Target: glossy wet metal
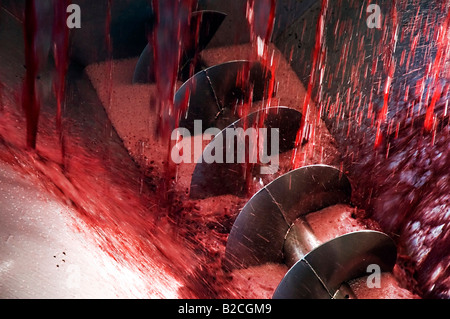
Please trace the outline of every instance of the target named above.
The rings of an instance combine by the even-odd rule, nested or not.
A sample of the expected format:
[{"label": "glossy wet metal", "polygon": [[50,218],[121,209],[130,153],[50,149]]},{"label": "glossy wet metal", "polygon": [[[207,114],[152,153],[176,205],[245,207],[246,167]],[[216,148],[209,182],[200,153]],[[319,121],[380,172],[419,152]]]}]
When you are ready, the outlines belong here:
[{"label": "glossy wet metal", "polygon": [[339,203],[346,204],[350,203],[351,197],[351,185],[347,178],[338,169],[324,165],[314,165],[300,168],[292,171],[273,181],[254,195],[242,210],[234,224],[227,242],[224,264],[225,268],[243,268],[270,263],[284,263],[283,251],[286,236],[291,226],[299,216],[305,215]]},{"label": "glossy wet metal", "polygon": [[397,252],[396,245],[390,237],[383,233],[372,231],[361,231],[344,235],[330,241],[320,246],[309,253],[299,261],[290,269],[277,288],[273,297],[275,299],[330,299],[334,298],[342,284],[347,281],[367,275],[367,267],[373,264],[378,265],[382,272],[391,272],[396,262]]},{"label": "glossy wet metal", "polygon": [[[245,168],[243,164],[235,163],[227,163],[225,159],[222,163],[207,163],[203,161],[197,164],[192,177],[190,191],[190,197],[196,199],[231,194],[242,197],[247,195],[246,186]],[[238,120],[224,129],[214,138],[227,140],[227,130],[248,127],[255,127],[263,112],[265,117],[264,126],[270,132],[271,129],[277,129],[279,138],[279,153],[285,152],[294,148],[295,136],[300,124],[301,114],[299,111],[283,107],[274,107],[257,111],[242,119]],[[266,146],[268,151],[272,149],[271,143],[272,143],[269,132]],[[212,142],[205,148],[204,152],[210,152],[214,147]],[[273,175],[272,179],[276,178],[280,173],[278,169]],[[254,171],[251,177],[258,176],[260,172]],[[228,146],[223,143],[224,155],[228,152],[224,149]],[[249,152],[249,147],[245,144],[245,152]],[[270,156],[278,156],[279,154],[270,154]],[[237,145],[233,151],[237,153]]]}]

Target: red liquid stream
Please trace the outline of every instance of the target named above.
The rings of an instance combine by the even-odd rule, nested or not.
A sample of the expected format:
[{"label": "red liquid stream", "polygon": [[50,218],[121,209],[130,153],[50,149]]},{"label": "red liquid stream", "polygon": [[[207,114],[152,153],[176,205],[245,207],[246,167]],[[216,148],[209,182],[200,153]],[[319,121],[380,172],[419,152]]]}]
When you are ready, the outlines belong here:
[{"label": "red liquid stream", "polygon": [[66,87],[66,77],[69,65],[69,30],[66,24],[66,10],[71,1],[69,0],[59,0],[54,3],[53,41],[53,53],[54,57],[56,74],[53,82],[53,86],[56,99],[57,108],[56,115],[56,129],[61,145],[62,162],[64,163],[65,151],[65,147],[62,123],[62,113],[65,105]]},{"label": "red liquid stream", "polygon": [[155,13],[156,21],[153,32],[149,38],[149,44],[153,46],[154,54],[154,62],[157,88],[159,93],[158,100],[157,111],[159,115],[158,135],[165,139],[169,140],[171,134],[174,127],[179,118],[186,110],[175,110],[173,100],[175,94],[176,86],[180,64],[182,49],[180,45],[185,37],[189,29],[189,25],[192,11],[196,4],[195,0],[167,0],[161,1],[157,0],[153,0],[152,4]]},{"label": "red liquid stream", "polygon": [[267,60],[268,50],[268,45],[271,39],[275,23],[276,0],[248,0],[247,3],[246,15],[250,28],[250,35],[252,44],[256,47],[256,53],[257,57]]},{"label": "red liquid stream", "polygon": [[37,79],[40,66],[40,63],[37,51],[37,31],[38,29],[36,8],[34,0],[26,0],[25,11],[24,31],[25,49],[25,57],[26,73],[23,86],[22,95],[22,105],[24,110],[27,123],[27,134],[26,138],[28,147],[35,149],[36,145],[38,127],[40,110],[40,101],[38,96]]},{"label": "red liquid stream", "polygon": [[[272,74],[264,90],[264,95],[268,97],[261,105],[261,110],[271,106],[273,97],[275,93],[276,81],[275,76],[278,62],[274,56],[270,54],[269,45],[275,25],[276,0],[247,0],[246,16],[250,30],[250,38],[253,45],[253,55],[250,59],[261,63],[266,72]],[[245,177],[247,194],[250,195],[255,192],[255,183],[253,179],[253,171],[256,165],[246,161],[245,168]],[[249,114],[252,105],[253,95],[252,93],[247,96],[247,100],[243,104],[242,109],[239,113],[242,118],[246,118]],[[248,149],[248,156],[257,156],[259,162],[260,148],[263,143],[263,138],[257,129],[258,134],[257,138],[257,142],[254,149]],[[243,70],[236,80],[237,86],[248,86],[248,82],[249,70]],[[259,119],[254,123],[255,129],[263,128],[268,113],[265,111],[259,113]],[[244,122],[244,130],[247,129],[248,123]],[[268,74],[264,74],[265,78],[269,78]]]},{"label": "red liquid stream", "polygon": [[385,67],[388,73],[383,94],[383,105],[382,109],[378,115],[377,124],[377,129],[375,141],[375,147],[380,147],[382,139],[381,126],[386,121],[388,113],[388,108],[389,96],[392,82],[394,77],[395,71],[395,53],[397,45],[399,28],[398,21],[399,21],[397,9],[397,0],[392,0],[392,9],[391,20],[393,24],[393,35],[389,47],[388,53],[386,58],[387,62]]},{"label": "red liquid stream", "polygon": [[[348,15],[339,7],[335,29],[336,40],[326,39],[335,46],[329,48],[342,54],[336,68],[328,68],[325,76],[331,89],[333,84],[339,83],[324,100],[328,102],[324,106],[332,132],[338,142],[345,165],[355,189],[353,202],[360,207],[365,208],[370,216],[378,221],[386,232],[393,232],[397,235],[402,259],[408,255],[416,263],[411,269],[425,296],[448,296],[448,251],[449,244],[447,235],[449,226],[447,210],[449,189],[448,178],[449,157],[448,146],[449,129],[448,122],[448,84],[449,74],[446,66],[449,57],[448,46],[449,9],[447,1],[395,1],[393,6],[381,8],[390,8],[390,13],[383,17],[384,24],[381,29],[367,29],[364,13],[365,8],[359,9],[361,1],[349,1],[350,10],[355,7],[362,12],[360,20]],[[429,233],[433,227],[443,227],[440,235]],[[444,265],[440,272],[438,265]]]},{"label": "red liquid stream", "polygon": [[176,177],[176,167],[172,161],[170,154],[173,142],[170,139],[172,132],[178,125],[180,117],[186,112],[188,106],[187,99],[185,104],[179,109],[174,109],[174,98],[181,60],[182,48],[180,44],[187,35],[192,12],[196,6],[196,0],[153,0],[152,3],[156,19],[155,25],[153,30],[149,37],[149,45],[153,47],[156,85],[158,93],[158,97],[156,111],[158,115],[157,137],[161,139],[163,142],[167,141],[167,158],[165,166],[165,177],[161,185],[162,191],[162,201],[167,202],[171,201],[168,196],[171,186]]},{"label": "red liquid stream", "polygon": [[301,163],[300,158],[298,158],[297,153],[304,139],[308,140],[313,133],[306,130],[309,123],[310,115],[310,105],[312,92],[313,88],[316,83],[316,75],[319,68],[320,57],[324,44],[325,20],[329,4],[328,0],[322,0],[321,7],[316,29],[315,44],[312,59],[312,67],[307,89],[307,90],[303,104],[302,118],[300,128],[297,134],[294,150],[292,157],[291,164],[294,169],[300,167]]},{"label": "red liquid stream", "polygon": [[441,95],[441,86],[439,82],[439,75],[445,63],[445,54],[448,49],[449,44],[448,39],[448,33],[450,25],[450,6],[447,10],[447,15],[444,22],[443,26],[438,30],[437,45],[437,51],[435,59],[431,71],[431,75],[432,83],[430,87],[430,91],[434,90],[431,102],[428,106],[425,119],[424,126],[427,131],[432,131],[435,122],[434,115],[435,105],[437,101]]}]

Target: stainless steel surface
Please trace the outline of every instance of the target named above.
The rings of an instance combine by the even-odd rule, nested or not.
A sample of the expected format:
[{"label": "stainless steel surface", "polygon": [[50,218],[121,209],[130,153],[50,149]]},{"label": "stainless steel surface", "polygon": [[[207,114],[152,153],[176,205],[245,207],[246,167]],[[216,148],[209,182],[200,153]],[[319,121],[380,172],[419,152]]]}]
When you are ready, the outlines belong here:
[{"label": "stainless steel surface", "polygon": [[[223,163],[207,163],[203,161],[197,164],[192,177],[190,191],[190,197],[195,199],[228,194],[232,194],[238,196],[246,196],[246,190],[245,168],[243,164],[235,163],[226,163],[225,158]],[[294,148],[296,135],[300,126],[301,114],[299,111],[285,107],[275,107],[251,113],[248,117],[238,120],[223,130],[214,138],[218,139],[227,140],[227,129],[233,129],[246,127],[253,127],[261,116],[263,112],[267,113],[264,125],[270,133],[270,129],[278,129],[279,135],[279,154]],[[271,134],[269,133],[267,137],[267,149],[271,151]],[[211,152],[214,144],[212,143],[205,147],[204,153]],[[223,153],[225,157],[227,145],[223,144]],[[255,169],[253,173],[255,177],[258,177],[259,172]],[[237,149],[236,142],[234,151],[236,156]],[[273,174],[274,179],[277,175]],[[260,168],[257,164],[256,168]],[[269,178],[266,175],[265,179]]]},{"label": "stainless steel surface", "polygon": [[[181,49],[182,53],[182,60],[180,64],[180,76],[189,73],[190,65],[197,54],[207,46],[226,17],[226,14],[216,11],[199,11],[192,14],[190,25],[191,30],[188,34],[189,36],[185,39],[183,41]],[[133,83],[150,83],[155,81],[154,67],[152,67],[153,59],[153,49],[147,44],[140,57],[136,66],[133,78]],[[197,26],[199,31],[197,32]]]},{"label": "stainless steel surface", "polygon": [[273,298],[278,299],[294,299],[298,298],[327,299],[333,298],[343,283],[351,279],[361,277],[367,274],[367,267],[372,264],[379,265],[382,272],[391,272],[395,264],[397,253],[396,246],[392,239],[384,233],[373,231],[361,231],[344,235],[328,242],[320,246],[308,254],[291,268],[281,282],[274,294]]},{"label": "stainless steel surface", "polygon": [[[271,72],[263,67],[259,62],[252,62],[241,60],[239,61],[232,61],[208,68],[198,73],[188,80],[177,92],[174,99],[175,109],[182,109],[188,102],[188,109],[186,115],[180,119],[179,126],[185,128],[194,133],[193,125],[195,120],[202,120],[203,128],[215,127],[222,129],[240,118],[235,113],[235,107],[248,100],[251,92],[253,95],[253,101],[258,101],[264,98],[266,95],[268,84],[272,76]],[[241,84],[236,83],[239,75],[244,76],[245,81]]]},{"label": "stainless steel surface", "polygon": [[283,263],[283,249],[286,236],[292,224],[296,221],[298,217],[340,203],[350,203],[351,195],[351,185],[347,178],[336,168],[324,165],[314,165],[300,168],[290,172],[273,181],[254,195],[241,211],[232,228],[227,244],[224,264],[225,268],[245,268],[270,262],[275,263]]},{"label": "stainless steel surface", "polygon": [[[293,224],[290,228],[286,237],[283,251],[284,253],[284,262],[289,268],[294,267],[296,263],[304,258],[308,254],[324,244],[318,240],[306,219],[305,216],[300,216]],[[348,284],[344,281],[334,292],[331,299],[356,299],[356,295]],[[323,282],[322,278],[318,279],[322,284]],[[355,241],[354,245],[358,245],[359,243]],[[315,269],[313,269],[314,273],[317,275]],[[291,296],[292,298],[296,298],[296,296]]]},{"label": "stainless steel surface", "polygon": [[366,272],[368,264],[376,264],[384,271],[391,271],[396,261],[397,252],[395,244],[389,236],[377,231],[360,231],[344,235],[325,243],[319,242],[305,218],[305,215],[339,203],[350,203],[351,195],[351,186],[345,175],[335,168],[323,165],[314,165],[301,168],[286,174],[275,180],[253,196],[243,209],[234,224],[227,243],[224,266],[229,269],[242,268],[268,263],[284,263],[291,268],[281,282],[273,297],[277,299],[311,298],[316,299],[355,299],[355,295],[345,281],[363,276]]},{"label": "stainless steel surface", "polygon": [[304,217],[305,216],[300,216],[293,224],[288,231],[286,236],[283,250],[284,252],[284,261],[287,266],[291,267],[297,262],[302,259],[305,255],[313,250],[322,244],[316,237],[311,228],[309,224]]}]

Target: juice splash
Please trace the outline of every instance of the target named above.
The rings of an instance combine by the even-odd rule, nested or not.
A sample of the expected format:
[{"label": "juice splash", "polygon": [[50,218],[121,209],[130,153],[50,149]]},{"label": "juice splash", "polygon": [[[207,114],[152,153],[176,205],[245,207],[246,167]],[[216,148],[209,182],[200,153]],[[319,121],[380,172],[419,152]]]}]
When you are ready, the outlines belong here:
[{"label": "juice splash", "polygon": [[388,114],[388,106],[390,94],[391,87],[395,72],[395,56],[397,45],[399,33],[399,20],[397,8],[397,1],[393,0],[391,7],[392,12],[390,21],[392,21],[392,37],[389,43],[386,55],[384,58],[385,62],[385,68],[387,72],[387,78],[384,86],[383,99],[383,105],[381,110],[378,115],[377,122],[377,129],[375,141],[375,147],[379,147],[381,143],[382,136],[381,129],[382,124],[384,124],[387,118]]},{"label": "juice splash", "polygon": [[291,161],[292,168],[295,169],[301,167],[301,158],[297,156],[299,149],[304,141],[307,141],[314,136],[315,119],[316,115],[311,115],[310,105],[312,98],[313,88],[315,85],[322,86],[317,80],[317,72],[322,68],[325,39],[325,24],[329,1],[327,0],[321,0],[321,8],[316,28],[314,51],[312,55],[312,65],[311,72],[308,83],[307,90],[303,104],[302,111],[302,118],[300,128],[297,134],[295,145]]},{"label": "juice splash", "polygon": [[341,1],[345,6],[334,8],[328,24],[327,40],[328,52],[334,52],[327,57],[324,78],[328,84],[328,90],[324,90],[321,108],[328,127],[338,143],[343,160],[342,167],[353,181],[354,192],[352,201],[380,223],[385,231],[392,234],[399,244],[400,258],[405,259],[411,278],[417,278],[417,282],[409,282],[425,296],[430,297],[448,298],[449,286],[445,279],[448,274],[449,251],[448,230],[450,223],[448,216],[449,198],[449,166],[448,85],[450,79],[447,67],[449,62],[448,29],[448,1],[439,1],[404,0],[391,2],[386,7],[379,2],[384,23],[380,29],[367,27],[365,11],[367,3],[363,4],[358,0]]},{"label": "juice splash", "polygon": [[431,131],[435,125],[434,113],[435,107],[437,101],[440,97],[442,88],[440,83],[439,76],[445,66],[445,62],[446,54],[449,49],[449,38],[450,16],[450,8],[447,3],[446,8],[447,14],[443,24],[437,31],[437,37],[436,41],[437,45],[437,51],[434,63],[433,63],[430,71],[431,85],[429,89],[432,94],[430,94],[432,97],[430,104],[427,108],[424,126],[427,131]]}]

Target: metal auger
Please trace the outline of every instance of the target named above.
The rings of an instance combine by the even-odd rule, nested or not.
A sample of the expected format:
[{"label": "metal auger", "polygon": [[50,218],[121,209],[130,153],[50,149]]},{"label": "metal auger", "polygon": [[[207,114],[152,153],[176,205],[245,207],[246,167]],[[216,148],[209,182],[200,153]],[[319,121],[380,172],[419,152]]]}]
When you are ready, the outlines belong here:
[{"label": "metal auger", "polygon": [[304,298],[320,299],[325,298],[354,298],[355,296],[346,282],[364,276],[367,272],[367,267],[372,264],[378,265],[383,272],[391,272],[395,264],[397,253],[396,247],[392,239],[384,233],[368,230],[353,232],[323,243],[318,240],[305,218],[306,215],[337,204],[350,204],[351,188],[349,180],[336,168],[324,165],[314,165],[300,168],[283,175],[266,186],[253,196],[238,216],[232,228],[227,244],[224,265],[229,270],[254,266],[270,263],[284,263],[290,268],[274,293],[273,298],[285,298],[289,299]]}]

